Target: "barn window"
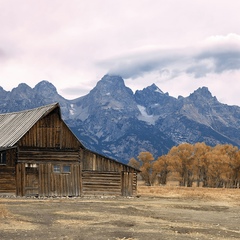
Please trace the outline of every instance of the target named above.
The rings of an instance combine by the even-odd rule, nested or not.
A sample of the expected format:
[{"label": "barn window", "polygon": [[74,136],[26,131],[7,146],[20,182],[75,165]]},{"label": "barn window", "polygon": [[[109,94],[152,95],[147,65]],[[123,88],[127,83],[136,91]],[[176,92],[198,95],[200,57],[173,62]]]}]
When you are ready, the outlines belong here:
[{"label": "barn window", "polygon": [[70,166],[68,165],[64,165],[63,168],[63,173],[70,173]]},{"label": "barn window", "polygon": [[5,165],[6,163],[6,152],[0,152],[0,164]]},{"label": "barn window", "polygon": [[70,167],[70,165],[62,165],[64,166],[58,165],[54,165],[53,168],[53,172],[56,173],[70,173],[71,172]]},{"label": "barn window", "polygon": [[53,168],[54,173],[60,173],[61,172],[60,167],[60,165],[54,165]]}]

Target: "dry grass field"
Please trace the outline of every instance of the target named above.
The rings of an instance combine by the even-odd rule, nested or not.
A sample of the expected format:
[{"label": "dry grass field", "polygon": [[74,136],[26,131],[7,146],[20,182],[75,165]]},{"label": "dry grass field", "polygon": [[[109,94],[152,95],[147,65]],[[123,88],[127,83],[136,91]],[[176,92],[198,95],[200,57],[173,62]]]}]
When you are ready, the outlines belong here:
[{"label": "dry grass field", "polygon": [[240,204],[240,189],[215,188],[201,188],[195,187],[189,188],[185,187],[169,186],[139,186],[138,189],[138,194],[142,196],[158,197],[171,198],[180,198],[199,199],[213,201],[221,201],[232,202],[238,204],[238,201]]},{"label": "dry grass field", "polygon": [[221,240],[230,239],[240,239],[240,189],[221,189],[199,188],[189,188],[170,186],[161,187],[157,186],[151,187],[140,185],[138,188],[138,196],[133,198],[111,197],[56,198],[47,199],[23,198],[10,198],[4,197],[0,198],[0,239],[45,239],[106,240],[169,239],[169,240],[176,239],[182,240],[195,239],[203,240],[216,239]]}]

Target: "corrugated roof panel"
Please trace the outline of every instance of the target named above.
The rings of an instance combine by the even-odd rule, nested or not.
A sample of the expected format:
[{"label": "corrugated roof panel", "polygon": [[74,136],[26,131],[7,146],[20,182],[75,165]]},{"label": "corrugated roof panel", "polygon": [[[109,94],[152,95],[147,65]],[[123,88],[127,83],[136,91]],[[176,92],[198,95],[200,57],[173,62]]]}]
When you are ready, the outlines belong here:
[{"label": "corrugated roof panel", "polygon": [[14,146],[19,139],[41,118],[47,113],[51,111],[57,107],[59,107],[59,103],[55,103],[53,104],[52,104],[37,108],[34,109],[17,112],[12,113],[0,114],[0,147],[10,147]]}]

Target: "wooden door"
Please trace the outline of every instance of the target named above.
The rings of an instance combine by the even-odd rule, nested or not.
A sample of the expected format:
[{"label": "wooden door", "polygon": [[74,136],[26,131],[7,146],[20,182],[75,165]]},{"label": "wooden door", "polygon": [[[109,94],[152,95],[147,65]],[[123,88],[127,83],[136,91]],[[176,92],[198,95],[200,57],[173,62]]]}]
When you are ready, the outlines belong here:
[{"label": "wooden door", "polygon": [[34,164],[34,166],[31,166],[25,167],[25,196],[38,196],[39,192],[39,168],[37,164]]}]

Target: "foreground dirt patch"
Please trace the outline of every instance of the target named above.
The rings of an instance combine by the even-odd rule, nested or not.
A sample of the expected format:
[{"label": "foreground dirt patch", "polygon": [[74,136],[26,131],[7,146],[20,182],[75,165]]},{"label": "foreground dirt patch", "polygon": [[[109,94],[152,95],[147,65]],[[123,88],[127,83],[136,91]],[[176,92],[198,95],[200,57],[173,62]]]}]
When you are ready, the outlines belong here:
[{"label": "foreground dirt patch", "polygon": [[156,187],[139,187],[139,196],[134,198],[84,198],[62,199],[27,199],[23,198],[9,199],[4,198],[0,199],[0,239],[56,239],[103,240],[107,239],[111,240],[164,239],[208,239],[240,239],[240,230],[239,225],[240,215],[239,190],[219,191],[212,189],[203,190],[195,189]]}]

